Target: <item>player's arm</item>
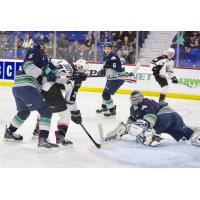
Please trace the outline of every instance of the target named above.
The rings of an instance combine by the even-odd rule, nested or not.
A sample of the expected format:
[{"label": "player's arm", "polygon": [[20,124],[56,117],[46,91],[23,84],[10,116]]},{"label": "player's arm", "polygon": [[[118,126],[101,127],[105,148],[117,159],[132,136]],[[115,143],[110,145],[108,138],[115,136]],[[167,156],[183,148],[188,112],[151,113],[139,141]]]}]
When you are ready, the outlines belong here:
[{"label": "player's arm", "polygon": [[39,58],[40,60],[39,55],[36,55],[38,54],[34,52],[30,52],[25,59],[24,63],[23,63],[22,67],[25,73],[26,74],[31,76],[35,78],[39,78],[38,77],[43,74],[42,65],[41,68],[38,67],[38,65],[37,67],[35,63],[38,62],[35,60]]},{"label": "player's arm", "polygon": [[147,107],[145,109],[145,116],[144,114],[143,119],[147,124],[145,126],[148,128],[153,128],[157,120],[156,109],[152,106],[154,105],[148,104],[147,103]]},{"label": "player's arm", "polygon": [[75,86],[75,81],[69,81],[67,85],[66,86],[66,90],[65,88],[66,94],[65,98],[66,100],[67,106],[69,109],[71,113],[71,119],[74,123],[78,124],[82,123],[82,119],[81,115],[80,110],[77,109],[76,101],[76,97],[78,90],[81,87],[76,85]]},{"label": "player's arm", "polygon": [[168,67],[168,74],[171,80],[173,81],[171,82],[177,84],[178,82],[178,80],[174,73],[174,61],[171,61]]},{"label": "player's arm", "polygon": [[151,64],[150,62],[150,68],[151,66],[154,75],[159,75],[160,70],[163,66],[164,64],[162,60],[165,59],[165,56],[163,55],[164,56],[160,56],[152,60]]}]

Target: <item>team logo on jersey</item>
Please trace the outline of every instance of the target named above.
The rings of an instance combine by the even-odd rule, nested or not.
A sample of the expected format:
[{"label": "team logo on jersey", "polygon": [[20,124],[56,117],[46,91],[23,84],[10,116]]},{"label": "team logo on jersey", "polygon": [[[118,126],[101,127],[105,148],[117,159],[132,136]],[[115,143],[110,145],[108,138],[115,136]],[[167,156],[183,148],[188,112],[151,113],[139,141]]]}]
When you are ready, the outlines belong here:
[{"label": "team logo on jersey", "polygon": [[114,56],[112,56],[111,60],[116,60],[116,57]]},{"label": "team logo on jersey", "polygon": [[147,105],[143,105],[141,109],[142,110],[146,109],[148,106]]}]

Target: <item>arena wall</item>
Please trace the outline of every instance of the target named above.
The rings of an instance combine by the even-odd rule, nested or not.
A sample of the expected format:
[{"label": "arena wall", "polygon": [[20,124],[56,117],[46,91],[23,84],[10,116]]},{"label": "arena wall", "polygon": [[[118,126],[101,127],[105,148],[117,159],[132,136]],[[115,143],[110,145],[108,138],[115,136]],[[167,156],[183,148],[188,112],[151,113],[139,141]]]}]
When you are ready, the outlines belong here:
[{"label": "arena wall", "polygon": [[[146,66],[141,66],[137,72],[134,77],[137,81],[137,83],[130,83],[126,82],[118,91],[119,94],[130,94],[134,90],[141,90],[145,95],[150,96],[158,96],[159,94],[160,88],[153,76],[150,67]],[[13,80],[15,76],[16,71],[20,69],[22,64],[22,60],[14,59],[0,59],[0,86],[7,86],[11,87],[13,84]],[[169,86],[169,92],[167,96],[170,98],[180,98],[185,99],[200,100],[200,87],[192,88],[187,87],[179,84],[172,84],[169,79],[170,88]],[[193,86],[200,85],[200,70],[196,69],[190,69],[176,68],[175,73],[179,80],[179,82]],[[85,81],[79,91],[88,92],[102,92],[105,84],[106,78],[98,78],[89,78]],[[102,68],[102,64],[90,63],[91,74],[95,74]],[[135,65],[125,65],[126,71],[130,72],[134,69]]]}]

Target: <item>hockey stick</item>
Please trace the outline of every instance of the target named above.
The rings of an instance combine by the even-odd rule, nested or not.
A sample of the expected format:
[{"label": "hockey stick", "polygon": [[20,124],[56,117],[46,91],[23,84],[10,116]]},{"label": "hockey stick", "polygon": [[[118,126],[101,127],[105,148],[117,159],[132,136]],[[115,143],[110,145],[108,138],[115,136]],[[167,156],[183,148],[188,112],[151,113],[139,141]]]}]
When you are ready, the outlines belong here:
[{"label": "hockey stick", "polygon": [[96,142],[89,133],[86,129],[82,123],[80,123],[80,125],[88,136],[97,148],[101,148],[101,145]]}]

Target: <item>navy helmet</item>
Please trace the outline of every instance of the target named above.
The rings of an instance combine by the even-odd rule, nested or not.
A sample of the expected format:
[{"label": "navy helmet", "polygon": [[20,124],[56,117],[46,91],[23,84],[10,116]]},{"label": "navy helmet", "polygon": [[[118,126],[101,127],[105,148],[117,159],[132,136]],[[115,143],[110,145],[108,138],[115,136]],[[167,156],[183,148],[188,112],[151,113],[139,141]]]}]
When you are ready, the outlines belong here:
[{"label": "navy helmet", "polygon": [[47,36],[40,34],[35,36],[35,40],[34,41],[36,45],[43,45],[49,43],[49,38]]},{"label": "navy helmet", "polygon": [[112,42],[108,41],[105,41],[103,45],[104,49],[105,47],[109,47],[112,48]]},{"label": "navy helmet", "polygon": [[141,92],[136,90],[137,91],[133,91],[130,96],[130,99],[134,99],[132,98],[136,99],[143,100],[144,97],[142,93]]}]

